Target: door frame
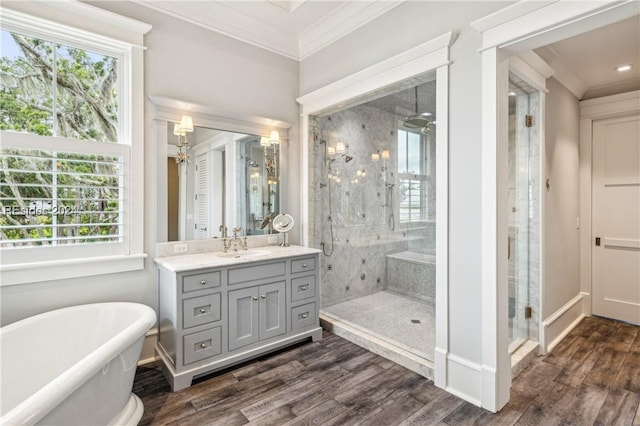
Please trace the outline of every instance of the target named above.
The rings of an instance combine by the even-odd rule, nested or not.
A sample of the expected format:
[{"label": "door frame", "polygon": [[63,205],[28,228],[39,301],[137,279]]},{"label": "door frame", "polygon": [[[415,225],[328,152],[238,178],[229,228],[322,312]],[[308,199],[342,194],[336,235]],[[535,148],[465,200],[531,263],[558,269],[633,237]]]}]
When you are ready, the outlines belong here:
[{"label": "door frame", "polygon": [[593,125],[595,121],[632,115],[640,114],[640,89],[633,92],[581,101],[579,105],[580,109],[580,155],[579,159],[580,183],[580,203],[579,207],[580,217],[580,287],[582,298],[582,311],[585,316],[591,316],[593,299],[592,264],[592,243],[593,239],[592,228],[592,169]]},{"label": "door frame", "polygon": [[301,245],[308,246],[310,242],[310,193],[309,154],[312,142],[309,137],[309,116],[321,113],[338,105],[354,101],[363,96],[391,85],[417,77],[425,73],[436,71],[436,114],[438,118],[438,130],[436,134],[436,322],[436,341],[434,357],[434,384],[462,397],[461,393],[456,393],[457,385],[453,385],[449,370],[453,363],[449,349],[449,297],[448,288],[449,266],[448,259],[449,177],[448,142],[449,78],[450,48],[456,38],[456,33],[448,32],[440,36],[425,42],[376,64],[358,71],[296,99],[301,106],[300,129],[301,147],[300,151],[301,193]]},{"label": "door frame", "polygon": [[511,381],[511,363],[508,351],[508,313],[507,236],[508,224],[506,212],[507,200],[506,189],[508,134],[505,129],[509,57],[637,15],[637,2],[630,0],[621,1],[604,0],[595,2],[537,2],[521,1],[471,23],[472,27],[482,34],[482,44],[479,50],[482,56],[482,240],[482,294],[481,298],[482,314],[482,378],[480,399],[482,407],[494,412],[499,411],[509,401]]}]

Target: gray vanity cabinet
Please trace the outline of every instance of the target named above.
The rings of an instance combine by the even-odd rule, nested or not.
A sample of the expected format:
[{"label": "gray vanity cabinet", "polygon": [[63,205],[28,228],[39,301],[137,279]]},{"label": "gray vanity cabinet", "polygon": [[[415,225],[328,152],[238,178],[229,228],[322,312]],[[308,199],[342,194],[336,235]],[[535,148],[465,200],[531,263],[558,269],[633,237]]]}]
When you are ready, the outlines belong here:
[{"label": "gray vanity cabinet", "polygon": [[314,249],[298,248],[302,255],[251,262],[237,263],[206,268],[200,267],[188,270],[172,271],[168,262],[158,261],[159,308],[159,333],[156,351],[163,362],[162,370],[174,391],[189,387],[193,378],[210,373],[305,339],[311,338],[315,341],[321,339],[322,331],[319,326],[318,255]]},{"label": "gray vanity cabinet", "polygon": [[286,333],[285,288],[285,281],[233,291],[228,292],[229,304],[229,350],[234,350],[250,344]]}]

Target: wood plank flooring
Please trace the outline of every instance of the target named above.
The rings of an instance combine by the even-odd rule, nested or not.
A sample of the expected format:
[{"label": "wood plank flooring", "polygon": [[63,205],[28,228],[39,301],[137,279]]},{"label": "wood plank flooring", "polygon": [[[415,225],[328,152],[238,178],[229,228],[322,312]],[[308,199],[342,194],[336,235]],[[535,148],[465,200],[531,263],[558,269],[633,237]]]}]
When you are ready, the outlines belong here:
[{"label": "wood plank flooring", "polygon": [[494,414],[466,402],[434,386],[432,382],[393,363],[328,332],[320,342],[302,344],[202,379],[189,388],[173,394],[155,363],[138,368],[133,390],[144,401],[145,411],[140,425],[357,425],[535,425],[619,425],[640,426],[640,328],[601,318],[587,317],[549,354],[538,358],[513,380],[510,403],[498,413]]}]

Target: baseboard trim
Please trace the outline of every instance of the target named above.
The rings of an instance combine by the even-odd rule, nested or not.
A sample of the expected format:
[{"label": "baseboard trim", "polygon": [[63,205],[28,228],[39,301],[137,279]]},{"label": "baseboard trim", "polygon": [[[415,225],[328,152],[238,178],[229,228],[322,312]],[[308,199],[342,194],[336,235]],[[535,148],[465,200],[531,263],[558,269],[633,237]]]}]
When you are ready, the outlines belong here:
[{"label": "baseboard trim", "polygon": [[482,365],[453,354],[448,354],[446,358],[447,362],[446,370],[447,382],[446,391],[478,407],[482,407]]},{"label": "baseboard trim", "polygon": [[138,363],[139,366],[151,363],[158,359],[155,351],[155,347],[158,340],[158,328],[154,327],[147,331],[143,345]]},{"label": "baseboard trim", "polygon": [[561,340],[569,334],[569,333],[585,316],[583,312],[583,294],[581,293],[572,299],[542,322],[543,335],[542,346],[544,353],[551,351]]}]

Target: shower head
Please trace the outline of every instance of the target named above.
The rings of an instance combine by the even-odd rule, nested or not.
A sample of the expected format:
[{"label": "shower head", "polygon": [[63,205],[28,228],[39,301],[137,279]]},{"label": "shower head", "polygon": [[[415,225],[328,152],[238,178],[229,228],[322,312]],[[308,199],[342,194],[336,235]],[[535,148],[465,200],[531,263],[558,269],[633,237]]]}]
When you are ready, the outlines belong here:
[{"label": "shower head", "polygon": [[425,129],[429,127],[431,122],[426,118],[432,114],[428,113],[429,112],[419,113],[418,100],[418,86],[415,86],[415,114],[412,115],[405,118],[403,125],[408,128],[415,129]]},{"label": "shower head", "polygon": [[352,159],[353,161],[353,157],[348,155],[343,156],[345,157],[345,162],[347,163],[351,161]]}]

